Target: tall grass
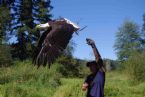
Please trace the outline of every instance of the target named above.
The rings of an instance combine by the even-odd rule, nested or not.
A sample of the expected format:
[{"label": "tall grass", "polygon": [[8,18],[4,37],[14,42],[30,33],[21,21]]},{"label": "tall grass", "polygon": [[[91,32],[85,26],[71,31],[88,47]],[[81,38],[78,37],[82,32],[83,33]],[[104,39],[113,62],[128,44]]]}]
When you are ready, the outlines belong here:
[{"label": "tall grass", "polygon": [[[57,70],[59,64],[53,64],[53,65],[50,70],[46,67],[41,67],[38,69],[30,63],[32,62],[26,61],[22,62],[16,62],[15,65],[14,65],[10,67],[6,67],[0,68],[0,97],[85,97],[86,93],[81,89],[83,83],[83,79],[77,78],[61,78],[61,76],[59,72]],[[144,82],[137,84],[132,84],[130,78],[129,80],[125,73],[120,72],[116,71],[112,71],[114,72],[107,72],[106,74],[105,93],[105,97],[145,97],[145,84]]]},{"label": "tall grass", "polygon": [[119,72],[110,72],[106,74],[108,75],[106,77],[105,92],[105,97],[145,97],[145,83],[136,84],[132,84],[132,80],[129,79],[125,73]]},{"label": "tall grass", "polygon": [[53,64],[55,65],[50,69],[49,69],[46,67],[40,67],[38,70],[37,67],[32,65],[31,62],[27,61],[23,61],[25,62],[16,62],[13,66],[5,68],[6,67],[0,68],[0,90],[2,97],[51,97],[53,94],[55,90],[60,84],[60,75],[56,70],[57,64]]},{"label": "tall grass", "polygon": [[[120,72],[107,72],[105,87],[105,97],[145,97],[145,83],[141,83],[136,85],[130,84],[130,81],[127,76]],[[82,91],[81,86],[83,82],[83,79],[62,79],[61,82],[62,80],[62,85],[58,88],[52,97],[85,97],[86,92]]]},{"label": "tall grass", "polygon": [[85,92],[82,91],[81,87],[83,82],[82,79],[70,79],[66,78],[68,79],[63,79],[61,80],[63,85],[59,87],[57,91],[55,93],[53,97],[85,97]]}]

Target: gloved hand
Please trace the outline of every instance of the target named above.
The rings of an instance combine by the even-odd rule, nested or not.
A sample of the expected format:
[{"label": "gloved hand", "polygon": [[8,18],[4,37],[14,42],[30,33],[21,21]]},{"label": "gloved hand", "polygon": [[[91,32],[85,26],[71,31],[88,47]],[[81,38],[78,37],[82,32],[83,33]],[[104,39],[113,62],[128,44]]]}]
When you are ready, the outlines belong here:
[{"label": "gloved hand", "polygon": [[86,40],[87,44],[92,46],[96,44],[95,43],[94,40],[90,39],[91,38],[86,38]]}]

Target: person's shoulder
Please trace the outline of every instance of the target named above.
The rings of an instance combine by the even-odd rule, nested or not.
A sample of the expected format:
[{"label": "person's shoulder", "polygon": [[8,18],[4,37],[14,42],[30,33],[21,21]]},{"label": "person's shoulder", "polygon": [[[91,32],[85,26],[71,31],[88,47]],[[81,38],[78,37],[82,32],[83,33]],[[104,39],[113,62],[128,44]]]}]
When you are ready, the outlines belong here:
[{"label": "person's shoulder", "polygon": [[90,74],[86,77],[89,78],[91,78],[95,75],[91,74]]},{"label": "person's shoulder", "polygon": [[103,62],[103,59],[101,58],[99,58],[98,62]]},{"label": "person's shoulder", "polygon": [[89,83],[92,78],[92,74],[90,74],[86,76],[85,82],[88,83]]}]

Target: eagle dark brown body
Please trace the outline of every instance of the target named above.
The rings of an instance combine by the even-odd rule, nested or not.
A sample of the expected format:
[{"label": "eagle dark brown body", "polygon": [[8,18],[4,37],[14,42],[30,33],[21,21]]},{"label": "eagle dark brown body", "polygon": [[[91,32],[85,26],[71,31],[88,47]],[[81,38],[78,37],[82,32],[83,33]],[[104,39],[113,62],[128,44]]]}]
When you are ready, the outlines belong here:
[{"label": "eagle dark brown body", "polygon": [[58,20],[54,20],[47,23],[50,25],[50,26],[47,31],[44,32],[40,38],[37,46],[37,50],[35,52],[33,60],[34,64],[35,64],[39,67],[41,65],[46,66],[48,63],[49,67],[50,67],[50,66],[62,53],[66,47],[72,37],[73,33],[78,30],[79,30],[79,27],[71,23],[65,19],[62,19]]}]

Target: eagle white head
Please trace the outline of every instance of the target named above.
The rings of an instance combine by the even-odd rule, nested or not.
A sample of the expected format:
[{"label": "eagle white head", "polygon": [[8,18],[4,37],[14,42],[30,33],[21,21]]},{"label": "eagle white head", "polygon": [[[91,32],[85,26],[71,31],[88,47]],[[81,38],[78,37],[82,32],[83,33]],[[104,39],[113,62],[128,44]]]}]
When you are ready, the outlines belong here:
[{"label": "eagle white head", "polygon": [[80,27],[78,25],[66,18],[63,19],[67,22],[67,23],[72,25],[75,29],[76,31],[80,29]]}]

